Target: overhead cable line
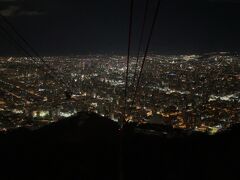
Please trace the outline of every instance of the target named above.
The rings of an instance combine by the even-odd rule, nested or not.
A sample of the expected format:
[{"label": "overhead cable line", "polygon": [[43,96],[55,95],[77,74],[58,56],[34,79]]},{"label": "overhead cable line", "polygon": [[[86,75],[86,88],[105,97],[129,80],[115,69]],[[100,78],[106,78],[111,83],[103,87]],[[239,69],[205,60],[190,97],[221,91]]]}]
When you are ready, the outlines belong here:
[{"label": "overhead cable line", "polygon": [[25,47],[20,44],[17,40],[13,38],[9,32],[4,26],[0,24],[0,28],[5,35],[6,35],[6,39],[9,41],[12,41],[15,45],[16,48],[21,51],[27,56],[31,58],[33,61],[34,59],[34,58],[25,48]]},{"label": "overhead cable line", "polygon": [[125,119],[125,115],[127,110],[127,104],[128,92],[127,94],[128,90],[128,83],[129,77],[128,79],[129,73],[129,68],[130,56],[131,44],[132,36],[131,38],[132,34],[132,26],[133,16],[133,12],[134,0],[131,0],[130,10],[129,23],[129,27],[128,42],[128,47],[127,62],[126,76],[125,79],[126,77],[125,82],[125,100],[124,113],[124,117]]},{"label": "overhead cable line", "polygon": [[138,66],[140,55],[142,45],[143,41],[144,33],[146,22],[148,12],[149,0],[146,0],[145,8],[144,12],[143,21],[140,37],[139,44],[137,54],[136,65],[135,63],[134,73],[132,81],[132,85],[134,89],[135,80],[136,80]]},{"label": "overhead cable line", "polygon": [[139,88],[141,81],[141,79],[143,71],[144,66],[146,61],[146,56],[147,58],[149,48],[153,33],[156,23],[159,11],[160,5],[161,0],[158,0],[157,5],[153,19],[152,25],[151,27],[149,36],[147,42],[146,48],[144,54],[143,60],[141,66],[140,72],[138,77],[135,90],[132,102],[132,106],[133,105],[137,95],[138,91],[140,91],[140,86]]},{"label": "overhead cable line", "polygon": [[19,39],[20,37],[20,40],[24,42],[27,46],[36,56],[37,57],[47,66],[50,66],[48,65],[47,64],[46,62],[39,54],[31,45],[17,30],[4,16],[0,14],[0,16],[3,20],[11,29],[17,36]]},{"label": "overhead cable line", "polygon": [[[2,19],[11,29],[17,36],[21,41],[25,43],[25,44],[33,53],[37,58],[38,59],[50,70],[50,72],[54,74],[55,75],[49,74],[58,84],[60,82],[55,78],[59,76],[58,75],[47,63],[39,54],[31,45],[17,30],[4,16],[0,14],[0,16]],[[12,39],[20,49],[24,51],[25,54],[29,56],[32,60],[36,60],[35,59],[21,44],[17,42],[18,41],[11,36],[11,35],[7,30],[7,29],[2,26],[1,28],[8,36],[8,37]],[[59,78],[62,84],[64,84],[67,90],[69,85],[66,83],[60,78]]]}]

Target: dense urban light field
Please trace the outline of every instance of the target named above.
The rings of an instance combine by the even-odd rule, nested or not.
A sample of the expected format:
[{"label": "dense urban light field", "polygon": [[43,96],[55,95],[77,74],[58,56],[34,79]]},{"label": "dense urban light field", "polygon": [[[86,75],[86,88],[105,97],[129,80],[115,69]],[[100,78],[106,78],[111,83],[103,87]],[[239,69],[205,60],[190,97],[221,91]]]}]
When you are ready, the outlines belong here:
[{"label": "dense urban light field", "polygon": [[[1,73],[0,82],[0,126],[2,131],[11,128],[24,126],[29,127],[37,127],[59,119],[64,117],[68,117],[80,111],[91,111],[110,118],[115,121],[121,121],[124,116],[124,97],[126,62],[126,57],[117,55],[91,55],[87,56],[59,57],[43,57],[49,66],[44,65],[40,60],[35,60],[24,57],[0,57],[0,69]],[[134,93],[136,86],[137,76],[134,76],[135,70],[136,59],[131,59],[130,66],[127,106],[125,117],[130,121],[137,121],[141,123],[152,123],[170,125],[176,128],[190,129],[198,131],[206,131],[214,133],[240,121],[240,56],[235,54],[225,53],[210,53],[202,55],[150,55],[144,68],[143,75],[135,98]],[[65,91],[71,92],[72,98],[66,98]],[[139,64],[136,72],[139,73]]]}]

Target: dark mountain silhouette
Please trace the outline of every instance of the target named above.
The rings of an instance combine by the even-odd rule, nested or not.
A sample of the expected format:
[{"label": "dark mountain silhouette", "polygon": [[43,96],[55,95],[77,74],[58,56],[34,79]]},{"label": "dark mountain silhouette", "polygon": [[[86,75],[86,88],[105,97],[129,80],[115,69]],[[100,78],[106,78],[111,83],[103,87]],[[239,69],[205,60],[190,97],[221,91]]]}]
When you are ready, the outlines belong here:
[{"label": "dark mountain silhouette", "polygon": [[188,131],[173,129],[167,126],[144,124],[146,125],[129,124],[125,125],[123,129],[119,130],[118,124],[108,119],[92,113],[82,112],[73,117],[67,118],[33,131],[20,128],[4,134],[0,134],[1,154],[1,179],[105,179],[164,179],[190,179],[216,179],[220,178],[229,179],[239,179],[238,165],[240,161],[239,149],[240,125],[235,125],[225,131],[213,136],[200,133],[191,133]]},{"label": "dark mountain silhouette", "polygon": [[1,145],[0,152],[2,156],[1,161],[1,179],[100,179],[117,179],[118,166],[118,125],[109,119],[103,118],[95,114],[84,113],[80,113],[75,116],[70,118],[64,119],[34,131],[20,128],[6,134],[1,135],[0,139]]}]

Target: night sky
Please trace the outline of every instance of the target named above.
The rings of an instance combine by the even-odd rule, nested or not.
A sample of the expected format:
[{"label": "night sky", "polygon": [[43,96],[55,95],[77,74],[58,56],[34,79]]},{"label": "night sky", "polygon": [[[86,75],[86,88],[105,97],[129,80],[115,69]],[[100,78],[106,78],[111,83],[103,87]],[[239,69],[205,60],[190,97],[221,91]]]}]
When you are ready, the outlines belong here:
[{"label": "night sky", "polygon": [[[0,13],[5,16],[32,45],[41,55],[65,55],[84,54],[107,53],[127,54],[128,29],[130,0],[0,0]],[[150,50],[157,53],[169,54],[202,53],[216,51],[239,51],[240,47],[240,1],[235,0],[163,0],[161,4],[157,23],[151,45]],[[133,48],[137,49],[145,2],[145,0],[135,0],[134,11]],[[0,55],[12,55],[21,54],[14,48],[14,44],[6,40],[4,33],[0,30]],[[157,0],[150,0],[151,4],[149,14],[147,30],[150,26],[151,19],[153,15]],[[4,23],[1,18],[0,23]]]}]

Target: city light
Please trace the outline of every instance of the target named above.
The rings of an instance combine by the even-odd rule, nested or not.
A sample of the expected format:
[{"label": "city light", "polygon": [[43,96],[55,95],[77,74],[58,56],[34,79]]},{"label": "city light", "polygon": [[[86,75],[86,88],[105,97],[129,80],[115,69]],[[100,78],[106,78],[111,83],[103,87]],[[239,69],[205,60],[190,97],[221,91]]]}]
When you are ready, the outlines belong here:
[{"label": "city light", "polygon": [[[0,69],[5,69],[1,75],[0,84],[0,91],[2,95],[0,101],[0,112],[10,120],[6,123],[2,123],[0,128],[13,128],[17,126],[26,126],[26,121],[33,122],[32,126],[38,122],[49,120],[49,122],[55,121],[62,117],[68,117],[73,115],[80,111],[91,111],[116,121],[123,117],[124,107],[124,87],[125,65],[126,57],[115,55],[92,55],[90,56],[60,57],[43,57],[49,66],[53,66],[58,71],[59,75],[55,78],[60,80],[58,83],[50,75],[51,71],[45,72],[44,64],[37,62],[33,63],[25,57],[20,57],[0,58]],[[175,128],[192,129],[190,130],[208,132],[212,134],[216,133],[219,129],[224,129],[230,124],[239,122],[239,116],[240,92],[238,88],[240,83],[239,75],[240,71],[239,56],[226,53],[217,53],[208,55],[150,55],[147,60],[149,65],[144,68],[143,77],[134,103],[134,81],[129,86],[127,103],[128,109],[125,116],[127,120],[140,123],[144,122],[170,125]],[[130,68],[129,77],[133,77],[135,62],[134,58],[130,63]],[[72,99],[66,99],[64,91],[71,90],[72,94]],[[67,86],[60,82],[68,82]]]}]

